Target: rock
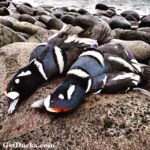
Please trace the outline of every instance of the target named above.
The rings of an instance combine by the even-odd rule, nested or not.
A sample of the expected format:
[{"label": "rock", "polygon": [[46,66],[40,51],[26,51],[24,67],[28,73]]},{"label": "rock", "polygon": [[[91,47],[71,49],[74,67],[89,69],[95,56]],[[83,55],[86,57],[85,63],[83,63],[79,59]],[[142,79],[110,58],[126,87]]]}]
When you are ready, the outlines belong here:
[{"label": "rock", "polygon": [[19,16],[19,21],[23,21],[28,22],[34,24],[36,21],[36,19],[31,16],[27,14],[23,14]]},{"label": "rock", "polygon": [[26,40],[30,38],[31,36],[32,35],[20,32],[15,32],[17,33],[25,38]]},{"label": "rock", "polygon": [[63,17],[62,15],[60,19],[65,23],[68,24],[72,24],[75,18],[74,16],[68,15],[63,15]]},{"label": "rock", "polygon": [[43,15],[49,15],[50,13],[45,10],[45,9],[41,7],[37,7],[35,11],[35,15],[37,16],[40,15],[38,16]]},{"label": "rock", "polygon": [[48,29],[53,29],[60,30],[63,26],[63,22],[61,20],[54,17],[49,16],[45,15],[41,15],[39,18],[39,22],[40,21],[46,25]]},{"label": "rock", "polygon": [[112,17],[116,15],[116,12],[113,10],[107,9],[109,10],[104,11],[106,10],[98,10],[96,14],[97,16],[102,17],[100,16]]},{"label": "rock", "polygon": [[[28,143],[31,142],[35,144],[42,143],[50,143],[57,147],[57,149],[88,149],[86,145],[90,146],[91,149],[99,148],[99,144],[102,149],[106,149],[108,146],[108,149],[113,148],[117,146],[118,149],[121,149],[125,147],[129,149],[145,148],[148,149],[150,144],[145,144],[144,146],[140,142],[144,143],[149,137],[149,133],[150,131],[148,121],[149,123],[149,107],[150,103],[147,96],[144,95],[137,92],[129,92],[126,94],[111,94],[109,95],[105,94],[93,95],[87,96],[83,104],[74,112],[67,115],[55,115],[49,114],[41,110],[35,110],[31,109],[31,105],[35,99],[40,99],[47,96],[49,92],[51,93],[56,86],[62,82],[62,79],[57,79],[46,85],[37,90],[26,102],[20,106],[17,112],[11,116],[7,116],[7,111],[8,103],[4,94],[0,93],[1,97],[0,101],[2,106],[1,113],[1,123],[0,138],[1,142],[8,142],[18,141],[22,143],[24,142]],[[3,56],[3,74],[2,82],[10,79],[12,72],[14,72],[26,62],[23,58],[23,60],[20,59],[20,53],[8,55],[7,52],[5,55],[1,55],[0,60]],[[28,59],[28,54],[25,53],[31,50],[31,46],[20,51],[24,51],[24,58]],[[7,67],[6,61],[6,59],[11,65]],[[2,87],[2,83],[0,87]]]},{"label": "rock", "polygon": [[25,2],[22,4],[29,7],[32,8],[32,5],[26,2]]},{"label": "rock", "polygon": [[98,3],[95,7],[95,9],[104,10],[108,10],[109,8],[107,5],[99,3],[99,5]]},{"label": "rock", "polygon": [[27,14],[33,16],[35,15],[35,10],[34,12],[33,8],[30,7],[22,4],[20,4],[16,6],[17,10],[20,14]]},{"label": "rock", "polygon": [[63,12],[59,10],[56,10],[51,13],[57,18],[60,19],[61,17],[64,13]]},{"label": "rock", "polygon": [[35,34],[28,39],[28,42],[38,42],[39,43],[48,42],[48,39],[54,34],[58,32],[57,30],[50,30],[46,31],[40,31]]},{"label": "rock", "polygon": [[143,31],[149,33],[150,33],[150,27],[143,27],[136,29],[139,31]]},{"label": "rock", "polygon": [[38,43],[27,43],[15,43],[8,45],[4,47],[0,50],[0,66],[1,70],[0,75],[0,104],[1,108],[0,123],[0,139],[1,143],[6,142],[12,143],[17,141],[24,144],[24,143],[45,144],[49,144],[54,146],[54,149],[76,149],[80,150],[85,149],[102,149],[106,150],[115,149],[126,149],[130,150],[143,149],[149,149],[150,145],[149,141],[150,137],[150,129],[149,122],[150,114],[149,112],[150,108],[150,104],[149,97],[142,94],[138,92],[129,92],[125,94],[107,94],[87,95],[85,100],[81,106],[76,110],[67,114],[63,115],[50,114],[42,110],[37,110],[31,109],[31,105],[34,100],[41,99],[45,98],[48,94],[52,92],[56,86],[63,82],[63,79],[58,78],[45,85],[41,87],[24,103],[20,106],[16,113],[10,116],[7,113],[8,106],[8,102],[7,98],[3,95],[4,87],[4,83],[5,85],[19,68],[24,66],[28,62],[29,56],[31,52]]},{"label": "rock", "polygon": [[110,20],[110,18],[106,16],[103,16],[103,15],[99,17],[109,24]]},{"label": "rock", "polygon": [[144,16],[141,20],[140,25],[139,23],[139,27],[150,27],[150,15],[146,15],[148,16]]},{"label": "rock", "polygon": [[80,8],[77,12],[82,15],[85,15],[90,13],[86,10],[82,8]]},{"label": "rock", "polygon": [[1,9],[0,7],[0,16],[6,16],[10,14],[6,7],[2,7]]},{"label": "rock", "polygon": [[35,25],[45,29],[47,28],[46,25],[39,21],[37,21],[33,24]]},{"label": "rock", "polygon": [[8,2],[0,1],[0,6],[3,7],[8,7],[10,3],[11,2]]},{"label": "rock", "polygon": [[27,22],[16,22],[13,24],[13,28],[16,32],[17,31],[25,33],[32,35],[36,33],[41,30],[46,30],[40,27]]},{"label": "rock", "polygon": [[145,32],[136,30],[127,30],[117,29],[113,31],[117,34],[116,35],[114,38],[116,38],[124,40],[140,40],[145,42],[149,44],[150,44],[150,33]]},{"label": "rock", "polygon": [[10,4],[7,8],[10,14],[11,15],[19,13],[17,12],[17,8],[15,7],[13,3],[10,2]]},{"label": "rock", "polygon": [[130,21],[129,23],[124,17],[120,16],[115,16],[113,17],[112,17],[109,24],[112,30],[113,29],[117,28],[126,29],[130,29],[131,27]]},{"label": "rock", "polygon": [[25,40],[26,39],[22,36],[16,33],[16,32],[9,28],[1,24],[0,25],[0,47],[1,47],[8,44],[15,42],[24,42]]},{"label": "rock", "polygon": [[139,21],[140,20],[140,16],[139,15],[136,11],[131,11],[133,10],[129,11],[131,10],[127,11],[123,11],[121,14],[121,16],[125,17],[127,20],[134,21]]},{"label": "rock", "polygon": [[79,26],[83,28],[84,29],[86,29],[82,32],[81,32],[79,36],[81,37],[85,37],[94,39],[98,40],[99,45],[100,44],[104,44],[104,43],[109,41],[109,37],[111,32],[111,30],[108,24],[103,20],[97,17],[92,16],[88,15],[81,15],[83,16],[79,16],[74,19],[73,24],[75,26]]},{"label": "rock", "polygon": [[127,48],[130,52],[132,52],[136,59],[141,62],[147,62],[150,57],[150,45],[142,41],[137,40],[135,41],[126,41],[115,39],[111,40],[111,43],[118,43],[122,45]]},{"label": "rock", "polygon": [[2,25],[12,28],[13,27],[13,23],[11,21],[7,20],[4,18],[0,16],[0,24],[4,24]]}]

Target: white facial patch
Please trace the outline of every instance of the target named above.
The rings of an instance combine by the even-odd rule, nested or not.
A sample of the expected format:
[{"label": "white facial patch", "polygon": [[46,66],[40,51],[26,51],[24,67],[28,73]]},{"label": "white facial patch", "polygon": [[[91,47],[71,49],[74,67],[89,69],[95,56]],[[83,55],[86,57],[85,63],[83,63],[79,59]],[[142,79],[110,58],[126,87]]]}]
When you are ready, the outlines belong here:
[{"label": "white facial patch", "polygon": [[84,71],[80,69],[73,69],[67,72],[68,76],[70,74],[72,74],[82,78],[85,78],[89,77],[89,74]]},{"label": "white facial patch", "polygon": [[89,45],[94,45],[98,46],[98,42],[96,40],[88,38],[82,38],[78,37],[75,33],[75,35],[68,36],[68,38],[63,42],[65,43],[69,43],[74,41],[75,42],[81,43]]},{"label": "white facial patch", "polygon": [[91,56],[95,58],[97,60],[98,60],[99,63],[103,66],[104,66],[104,59],[101,53],[100,53],[96,51],[85,51],[87,52],[83,52],[79,57],[86,56]]},{"label": "white facial patch", "polygon": [[108,59],[119,63],[123,65],[125,67],[134,72],[134,68],[126,61],[119,57],[115,57],[111,56],[109,57],[108,58]]},{"label": "white facial patch", "polygon": [[26,71],[27,72],[22,71],[17,77],[20,77],[27,76],[32,74],[30,70]]},{"label": "white facial patch", "polygon": [[68,100],[70,100],[75,90],[75,85],[71,85],[68,90],[67,92],[67,96]]},{"label": "white facial patch", "polygon": [[64,69],[64,61],[62,53],[62,51],[59,47],[55,46],[55,53],[58,65],[59,68],[59,72],[62,73]]},{"label": "white facial patch", "polygon": [[35,102],[30,106],[33,108],[41,108],[45,105],[44,104],[45,99],[40,99],[42,100],[39,100]]},{"label": "white facial patch", "polygon": [[34,63],[37,67],[39,71],[45,80],[49,80],[48,79],[44,71],[43,65],[38,61],[36,59],[32,60],[34,61]]},{"label": "white facial patch", "polygon": [[133,66],[139,71],[137,72],[142,72],[142,70],[140,64],[134,59],[131,60]]},{"label": "white facial patch", "polygon": [[20,80],[21,79],[16,79],[15,82],[17,84],[19,84]]},{"label": "white facial patch", "polygon": [[5,91],[5,95],[9,98],[13,100],[19,97],[19,93],[17,92],[12,92],[6,93]]},{"label": "white facial patch", "polygon": [[44,104],[45,108],[49,111],[50,103],[51,96],[49,94],[45,100],[44,99]]},{"label": "white facial patch", "polygon": [[64,100],[64,95],[63,94],[59,94],[58,98],[62,100]]},{"label": "white facial patch", "polygon": [[86,91],[86,93],[90,91],[89,90],[91,89],[92,84],[92,80],[90,78],[88,81],[88,85]]}]

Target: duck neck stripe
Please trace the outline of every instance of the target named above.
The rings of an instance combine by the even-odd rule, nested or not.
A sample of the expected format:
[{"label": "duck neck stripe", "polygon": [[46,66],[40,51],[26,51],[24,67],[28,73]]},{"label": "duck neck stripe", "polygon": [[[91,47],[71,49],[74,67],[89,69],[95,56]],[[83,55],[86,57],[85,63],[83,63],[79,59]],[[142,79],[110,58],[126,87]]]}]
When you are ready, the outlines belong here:
[{"label": "duck neck stripe", "polygon": [[96,51],[85,51],[87,52],[83,52],[79,57],[86,56],[91,56],[97,60],[103,67],[104,65],[104,59],[101,53]]},{"label": "duck neck stripe", "polygon": [[69,70],[67,74],[70,75],[68,74],[72,74],[82,78],[88,78],[89,76],[89,74],[81,69],[71,69],[73,70]]},{"label": "duck neck stripe", "polygon": [[62,52],[62,51],[59,47],[55,46],[54,52],[56,57],[56,62],[58,66],[60,74],[61,73],[62,73],[64,69],[64,58]]},{"label": "duck neck stripe", "polygon": [[42,63],[41,63],[35,59],[33,60],[35,65],[38,69],[40,73],[46,81],[47,79],[48,81],[48,77],[47,77],[43,67]]}]

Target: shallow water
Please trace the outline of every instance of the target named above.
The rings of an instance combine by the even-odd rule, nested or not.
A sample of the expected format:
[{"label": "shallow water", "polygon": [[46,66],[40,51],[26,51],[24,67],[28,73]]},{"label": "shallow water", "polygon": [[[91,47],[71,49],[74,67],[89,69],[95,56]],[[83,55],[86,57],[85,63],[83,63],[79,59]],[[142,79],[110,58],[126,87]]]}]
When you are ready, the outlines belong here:
[{"label": "shallow water", "polygon": [[117,12],[120,12],[124,10],[136,10],[141,15],[143,15],[150,14],[150,0],[46,0],[48,1],[42,0],[12,0],[15,2],[26,2],[30,3],[35,6],[38,6],[42,4],[46,4],[57,7],[68,6],[75,6],[84,8],[90,11],[90,12],[94,12],[95,5],[98,3],[103,3],[116,8]]}]

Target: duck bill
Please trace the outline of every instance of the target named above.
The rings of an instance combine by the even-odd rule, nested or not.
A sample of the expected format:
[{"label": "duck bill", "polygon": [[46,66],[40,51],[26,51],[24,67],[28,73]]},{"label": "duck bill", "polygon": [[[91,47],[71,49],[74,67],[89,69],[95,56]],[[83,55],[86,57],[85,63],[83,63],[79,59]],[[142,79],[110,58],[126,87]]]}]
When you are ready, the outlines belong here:
[{"label": "duck bill", "polygon": [[56,107],[54,108],[51,107],[47,109],[49,112],[55,113],[68,112],[72,110],[68,108],[58,108]]},{"label": "duck bill", "polygon": [[16,109],[18,102],[19,99],[16,99],[11,101],[8,111],[8,114],[12,114]]}]

